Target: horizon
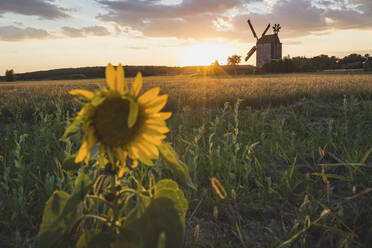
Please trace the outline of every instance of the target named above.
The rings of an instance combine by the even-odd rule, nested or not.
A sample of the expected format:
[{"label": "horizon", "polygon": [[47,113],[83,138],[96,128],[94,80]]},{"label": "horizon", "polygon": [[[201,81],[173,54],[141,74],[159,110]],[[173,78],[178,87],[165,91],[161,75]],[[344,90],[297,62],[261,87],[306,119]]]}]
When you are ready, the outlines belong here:
[{"label": "horizon", "polygon": [[[282,27],[279,37],[283,46],[283,55],[312,57],[324,54],[341,58],[352,53],[362,54],[372,54],[372,3],[364,0],[327,1],[313,0],[209,0],[205,1],[187,0],[162,0],[126,1],[88,0],[84,1],[62,0],[1,0],[0,5],[0,52],[2,56],[0,64],[0,76],[8,69],[14,69],[15,73],[21,73],[53,69],[103,66],[110,62],[115,65],[119,63],[130,66],[193,66],[208,65],[216,60],[222,65],[226,64],[227,57],[237,53],[243,60],[248,51],[255,45],[255,40],[247,23],[249,18],[259,36],[268,24],[280,23]],[[242,65],[255,65],[255,55],[247,62],[243,61]]]}]

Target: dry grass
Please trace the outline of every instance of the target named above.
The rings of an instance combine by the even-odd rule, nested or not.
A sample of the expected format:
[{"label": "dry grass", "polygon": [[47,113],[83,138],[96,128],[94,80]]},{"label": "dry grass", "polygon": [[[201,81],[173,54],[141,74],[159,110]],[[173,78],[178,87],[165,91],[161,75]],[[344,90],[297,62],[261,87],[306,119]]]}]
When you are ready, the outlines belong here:
[{"label": "dry grass", "polygon": [[[170,99],[167,108],[173,111],[186,105],[203,110],[207,108],[214,108],[222,106],[226,101],[235,102],[237,98],[244,99],[246,104],[256,107],[272,105],[291,104],[304,98],[311,99],[317,99],[323,101],[328,101],[333,98],[338,98],[347,95],[366,96],[370,97],[372,93],[372,74],[360,75],[299,74],[288,74],[284,75],[254,76],[230,77],[167,76],[148,77],[144,78],[144,88],[146,89],[157,86],[161,86],[161,91],[170,95]],[[15,102],[21,103],[28,106],[41,102],[47,103],[53,105],[61,101],[68,105],[72,104],[71,97],[67,94],[68,90],[75,88],[85,88],[91,90],[98,87],[104,83],[104,79],[89,79],[83,80],[39,81],[35,81],[8,83],[0,83],[1,104],[10,105]],[[126,80],[131,84],[133,77]]]}]

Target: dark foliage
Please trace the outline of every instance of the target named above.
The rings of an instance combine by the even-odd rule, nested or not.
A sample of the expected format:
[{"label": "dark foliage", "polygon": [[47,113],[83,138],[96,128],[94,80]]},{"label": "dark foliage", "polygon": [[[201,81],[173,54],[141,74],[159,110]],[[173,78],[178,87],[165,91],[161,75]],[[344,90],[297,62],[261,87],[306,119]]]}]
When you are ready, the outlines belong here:
[{"label": "dark foliage", "polygon": [[371,67],[369,64],[371,59],[368,54],[363,56],[358,54],[351,54],[341,59],[334,56],[322,55],[316,56],[311,58],[301,57],[296,57],[290,58],[289,56],[280,61],[275,61],[271,63],[264,65],[259,72],[270,73],[279,73],[302,72],[313,72],[329,70],[346,69],[360,69],[364,68],[366,70]]},{"label": "dark foliage", "polygon": [[11,70],[6,70],[5,77],[6,81],[8,82],[12,82],[16,80],[15,74],[13,69],[9,69]]},{"label": "dark foliage", "polygon": [[[23,73],[17,74],[17,80],[25,81],[28,80],[50,80],[73,79],[100,78],[105,78],[105,67],[101,66],[102,67],[92,67],[70,68],[58,69],[43,71],[39,71]],[[182,68],[178,67],[156,66],[124,66],[125,73],[127,77],[134,77],[139,71],[145,76],[165,75],[181,73]]]}]

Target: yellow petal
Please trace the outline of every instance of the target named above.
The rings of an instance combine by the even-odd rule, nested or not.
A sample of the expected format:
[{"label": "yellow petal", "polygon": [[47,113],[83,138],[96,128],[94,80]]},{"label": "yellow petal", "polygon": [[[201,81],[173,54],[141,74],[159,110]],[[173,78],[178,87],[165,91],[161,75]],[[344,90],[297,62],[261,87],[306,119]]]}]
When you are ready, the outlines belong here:
[{"label": "yellow petal", "polygon": [[83,141],[81,146],[75,159],[75,163],[78,163],[83,161],[88,154],[87,143],[86,141]]},{"label": "yellow petal", "polygon": [[131,166],[132,169],[136,168],[138,165],[138,160],[133,160],[133,162]]},{"label": "yellow petal", "polygon": [[132,87],[130,91],[130,94],[135,97],[138,96],[139,93],[142,87],[143,81],[142,76],[143,75],[139,72],[136,77],[133,83]]},{"label": "yellow petal", "polygon": [[131,145],[129,148],[129,149],[133,155],[132,156],[135,160],[139,159],[141,162],[152,167],[153,163],[146,153],[143,151],[141,146],[136,146]]},{"label": "yellow petal", "polygon": [[97,142],[98,141],[95,135],[95,129],[91,126],[89,126],[87,130],[87,149],[90,151]]},{"label": "yellow petal", "polygon": [[125,93],[124,92],[125,87],[125,83],[124,79],[125,77],[124,70],[121,64],[119,64],[116,71],[117,73],[116,78],[117,82],[116,87],[116,91],[117,91],[121,94]]},{"label": "yellow petal", "polygon": [[77,95],[82,96],[90,100],[94,97],[94,93],[93,92],[81,89],[74,89],[69,91],[69,94],[73,95]]},{"label": "yellow petal", "polygon": [[150,125],[146,125],[146,129],[149,129],[154,130],[160,133],[168,133],[170,131],[166,126]]},{"label": "yellow petal", "polygon": [[115,68],[109,63],[107,67],[106,68],[106,81],[108,85],[111,90],[116,90],[116,76],[117,76]]},{"label": "yellow petal", "polygon": [[161,126],[166,126],[166,122],[163,120],[151,119],[149,119],[145,121],[145,123],[151,125],[151,124]]},{"label": "yellow petal", "polygon": [[115,162],[114,164],[114,159],[112,151],[112,147],[107,146],[106,150],[107,152],[107,154],[109,158],[109,160],[112,166],[114,166]]},{"label": "yellow petal", "polygon": [[125,166],[126,164],[126,154],[121,147],[116,147],[115,150],[116,156],[117,158],[120,162],[122,166]]},{"label": "yellow petal", "polygon": [[[147,108],[149,108],[157,106],[163,104],[165,104],[167,102],[168,96],[167,94],[163,94],[165,95],[158,96],[149,102],[145,104]],[[164,102],[165,100],[165,103]]]},{"label": "yellow petal", "polygon": [[164,135],[160,135],[156,136],[152,135],[142,134],[142,138],[148,142],[149,142],[156,145],[159,145],[163,142],[161,141],[167,137]]},{"label": "yellow petal", "polygon": [[161,120],[165,120],[169,119],[172,115],[172,113],[170,112],[156,112],[158,113],[153,113],[149,114],[149,118],[157,119]]},{"label": "yellow petal", "polygon": [[140,132],[147,135],[156,136],[160,136],[164,134],[160,132],[151,128],[147,128],[147,126],[145,125],[137,132]]},{"label": "yellow petal", "polygon": [[130,100],[130,108],[128,120],[128,126],[129,128],[133,127],[136,122],[138,114],[139,107],[138,103],[131,99]]},{"label": "yellow petal", "polygon": [[152,105],[146,107],[145,110],[146,113],[154,113],[158,112],[166,105],[168,97],[168,95],[163,95],[159,97],[151,104]]},{"label": "yellow petal", "polygon": [[158,87],[154,88],[153,88],[149,90],[142,95],[138,98],[138,102],[142,104],[145,104],[152,100],[159,94],[160,90],[160,88]]},{"label": "yellow petal", "polygon": [[105,164],[105,146],[103,145],[101,145],[99,149],[98,158],[98,162],[100,167],[103,168]]},{"label": "yellow petal", "polygon": [[135,148],[133,145],[129,145],[128,148],[129,153],[131,158],[135,159],[138,158],[139,154],[138,155],[138,150],[136,149]]},{"label": "yellow petal", "polygon": [[158,158],[159,156],[159,152],[157,148],[153,144],[145,142],[146,141],[143,141],[139,143],[142,145],[149,153],[150,151],[150,156],[153,158]]}]

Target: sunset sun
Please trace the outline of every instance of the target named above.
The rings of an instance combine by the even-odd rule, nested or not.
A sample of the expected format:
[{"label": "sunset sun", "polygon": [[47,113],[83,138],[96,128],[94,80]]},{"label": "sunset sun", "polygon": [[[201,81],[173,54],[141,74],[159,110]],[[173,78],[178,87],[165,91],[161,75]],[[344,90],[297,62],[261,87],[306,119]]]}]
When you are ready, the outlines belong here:
[{"label": "sunset sun", "polygon": [[180,56],[180,64],[184,66],[201,65],[209,65],[216,60],[223,65],[226,61],[228,56],[230,56],[232,52],[232,48],[230,44],[216,43],[202,43],[198,44],[184,47]]}]

